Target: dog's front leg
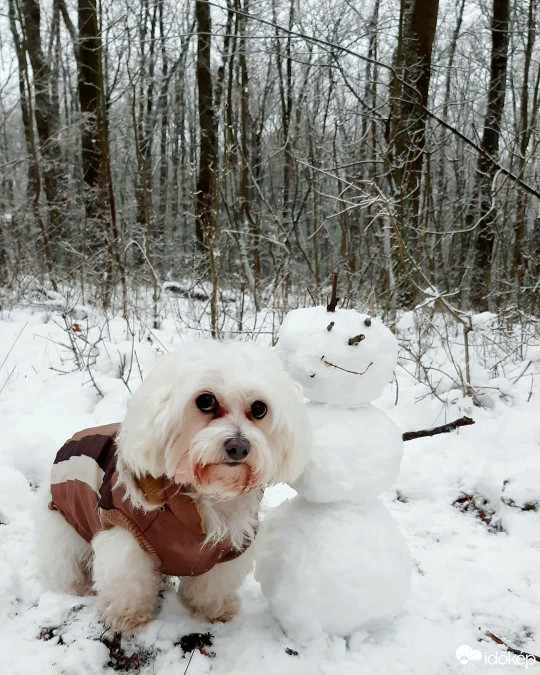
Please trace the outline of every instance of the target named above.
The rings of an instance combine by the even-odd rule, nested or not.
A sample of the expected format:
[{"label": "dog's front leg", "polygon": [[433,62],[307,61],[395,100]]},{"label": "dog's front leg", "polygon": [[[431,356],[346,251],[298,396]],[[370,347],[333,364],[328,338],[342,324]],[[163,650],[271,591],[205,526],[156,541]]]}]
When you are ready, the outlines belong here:
[{"label": "dog's front leg", "polygon": [[153,616],[159,581],[159,575],[155,569],[151,559],[141,548],[131,533],[119,526],[97,533],[92,542],[94,552],[93,575],[93,585],[97,595],[97,602],[103,621],[115,631],[129,633],[151,620]]},{"label": "dog's front leg", "polygon": [[254,560],[253,553],[250,547],[237,558],[227,562],[220,563],[204,574],[192,577],[183,577],[180,582],[179,595],[185,606],[189,608],[194,616],[204,621],[217,622],[226,622],[232,619],[237,613],[240,607],[240,599],[237,591],[243,580],[252,569]]}]

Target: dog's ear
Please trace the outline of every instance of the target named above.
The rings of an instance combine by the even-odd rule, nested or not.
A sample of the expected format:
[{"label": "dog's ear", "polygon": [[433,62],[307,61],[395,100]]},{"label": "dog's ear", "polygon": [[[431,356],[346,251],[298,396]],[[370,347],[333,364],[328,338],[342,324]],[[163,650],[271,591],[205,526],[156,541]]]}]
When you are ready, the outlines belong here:
[{"label": "dog's ear", "polygon": [[172,433],[171,420],[178,421],[178,416],[173,409],[175,402],[173,396],[177,383],[174,373],[178,368],[178,354],[168,354],[158,359],[147,377],[128,403],[126,415],[121,425],[117,440],[119,456],[121,457],[123,466],[128,468],[137,478],[148,474],[157,478],[165,473],[164,451]]},{"label": "dog's ear", "polygon": [[286,413],[282,416],[281,429],[280,435],[282,439],[281,459],[278,469],[278,474],[276,482],[292,483],[300,476],[311,456],[312,444],[312,434],[301,386],[287,377],[280,387],[281,404]]}]

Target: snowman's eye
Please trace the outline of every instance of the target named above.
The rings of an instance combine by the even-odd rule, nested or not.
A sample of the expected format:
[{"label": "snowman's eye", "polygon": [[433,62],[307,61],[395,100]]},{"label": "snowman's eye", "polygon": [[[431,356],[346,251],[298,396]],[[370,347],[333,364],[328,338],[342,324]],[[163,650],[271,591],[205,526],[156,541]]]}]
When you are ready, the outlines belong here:
[{"label": "snowman's eye", "polygon": [[332,323],[331,321],[327,327],[327,331],[330,332],[334,326],[335,324],[336,323],[332,321]]},{"label": "snowman's eye", "polygon": [[366,317],[364,320],[364,325],[367,327],[371,326],[372,321],[371,317]]}]

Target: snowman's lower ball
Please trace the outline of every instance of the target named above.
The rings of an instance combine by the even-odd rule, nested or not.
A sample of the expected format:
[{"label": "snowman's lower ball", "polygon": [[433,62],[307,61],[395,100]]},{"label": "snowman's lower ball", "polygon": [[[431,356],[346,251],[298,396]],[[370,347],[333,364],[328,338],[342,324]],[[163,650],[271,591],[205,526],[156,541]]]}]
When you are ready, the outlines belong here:
[{"label": "snowman's lower ball", "polygon": [[410,585],[412,562],[407,546],[394,520],[382,504],[376,499],[361,505],[344,503],[328,505],[309,503],[299,496],[277,508],[265,518],[259,534],[256,575],[278,621],[289,636],[304,643],[325,633],[345,637],[360,629],[371,630],[385,626],[405,603]]}]

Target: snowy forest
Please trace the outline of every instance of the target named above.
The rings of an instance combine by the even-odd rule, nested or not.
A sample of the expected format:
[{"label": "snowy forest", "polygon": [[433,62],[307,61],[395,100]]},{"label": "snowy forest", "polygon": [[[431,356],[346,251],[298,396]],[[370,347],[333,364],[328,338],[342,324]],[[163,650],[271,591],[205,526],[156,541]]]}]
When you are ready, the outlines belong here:
[{"label": "snowy forest", "polygon": [[112,291],[133,283],[161,286],[166,280],[206,281],[212,289],[212,306],[219,303],[219,288],[246,294],[257,307],[266,303],[287,305],[291,289],[319,297],[332,262],[342,277],[342,296],[364,299],[372,295],[383,312],[414,306],[427,287],[451,294],[461,308],[538,310],[540,82],[537,0],[436,0],[356,3],[345,0],[299,3],[293,0],[205,2],[130,1],[8,0],[2,16],[0,114],[0,265],[3,285],[15,284],[25,275],[87,287],[107,306]]},{"label": "snowy forest", "polygon": [[[144,675],[422,675],[475,673],[517,675],[540,666],[540,0],[0,0],[0,597],[0,673],[62,675],[137,673]],[[330,453],[319,465],[319,488],[328,488],[336,503],[303,504],[298,481],[264,490],[257,546],[271,518],[284,512],[281,544],[267,547],[267,577],[285,578],[292,569],[304,584],[286,586],[277,610],[259,577],[249,574],[240,588],[241,610],[229,623],[208,623],[193,615],[177,600],[178,578],[160,586],[153,618],[132,636],[112,632],[96,609],[97,597],[46,590],[39,580],[33,512],[59,449],[79,430],[125,421],[126,406],[160,358],[200,338],[260,344],[303,387],[318,443]],[[369,593],[372,611],[390,600],[400,607],[381,628],[329,630],[325,621],[353,625],[366,606],[357,597]],[[410,559],[398,604],[399,556],[375,557],[385,526]],[[380,382],[356,405],[340,377]],[[321,629],[304,642],[286,630],[289,622]],[[351,599],[338,598],[341,564],[351,576]],[[355,521],[363,496],[371,490],[374,509]],[[376,467],[391,455],[393,469],[378,483]],[[329,556],[319,550],[325,535],[333,546]],[[312,462],[299,483],[314,475]]]}]

